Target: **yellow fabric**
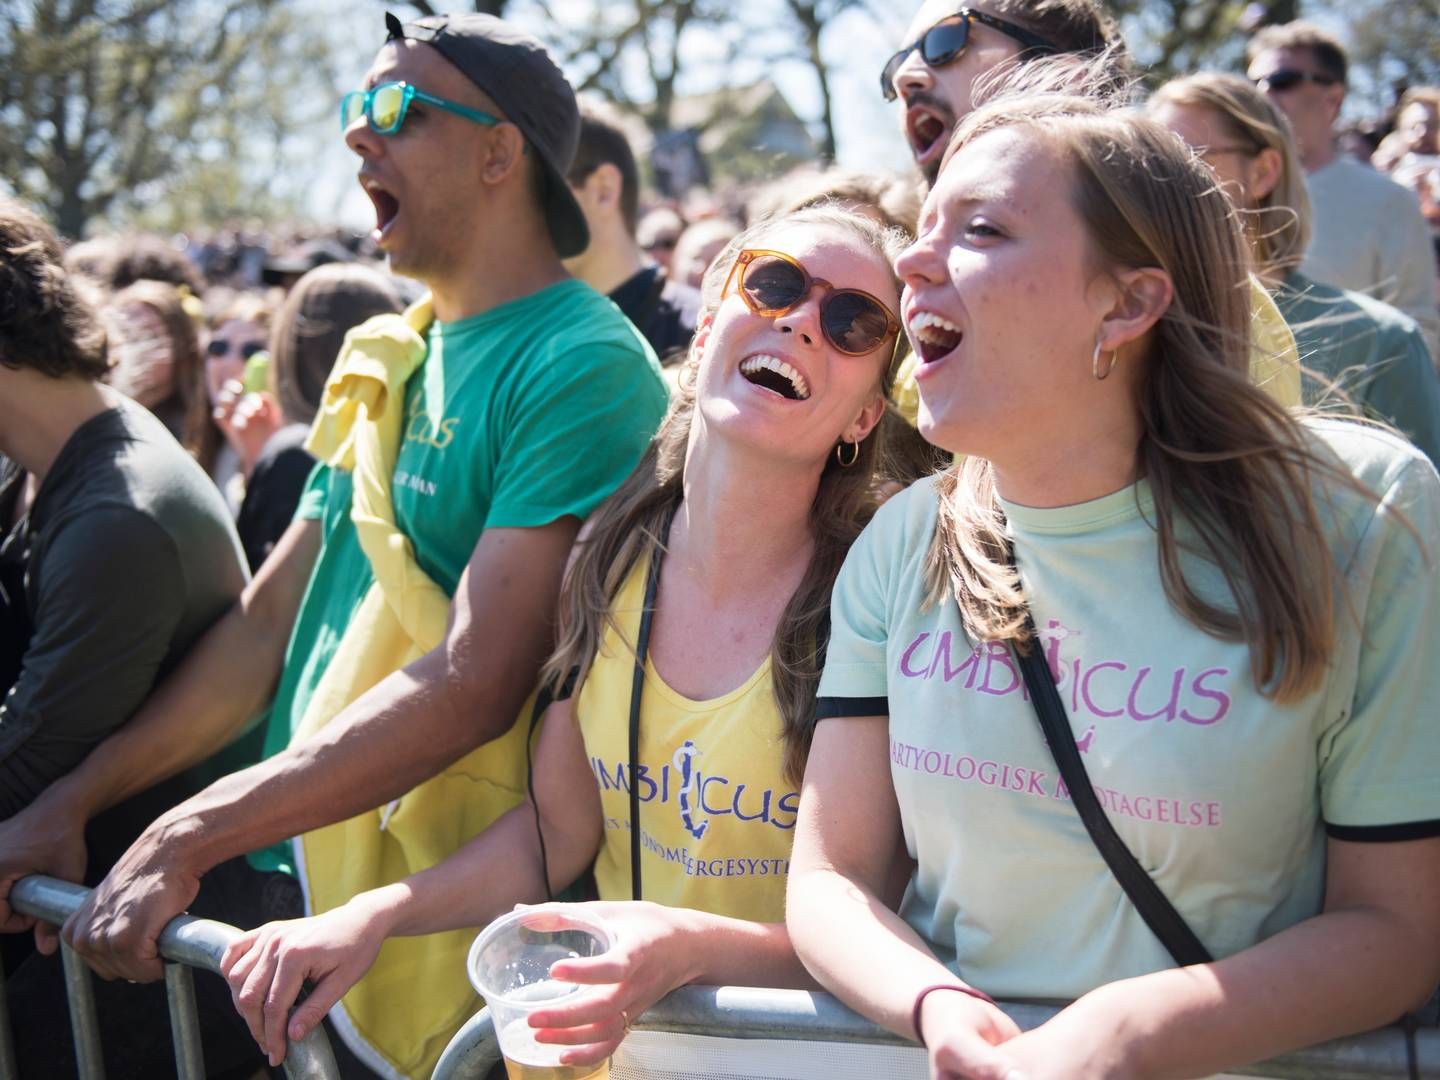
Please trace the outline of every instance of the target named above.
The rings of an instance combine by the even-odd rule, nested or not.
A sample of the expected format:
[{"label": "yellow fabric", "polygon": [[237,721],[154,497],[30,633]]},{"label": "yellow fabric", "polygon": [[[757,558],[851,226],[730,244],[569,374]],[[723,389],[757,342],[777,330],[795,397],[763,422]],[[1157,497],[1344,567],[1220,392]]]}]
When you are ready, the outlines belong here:
[{"label": "yellow fabric", "polygon": [[[781,723],[768,658],[740,687],[716,699],[694,702],[667,685],[649,662],[644,685],[636,776],[641,800],[643,899],[760,922],[781,922],[799,793],[783,776]],[[589,762],[600,787],[605,829],[594,872],[601,899],[631,900],[628,719],[634,664],[632,645],[637,636],[648,559],[640,559],[615,599],[614,612],[621,634],[609,627],[575,704]]]},{"label": "yellow fabric", "polygon": [[[1252,300],[1251,359],[1250,369],[1252,380],[1283,405],[1293,407],[1301,403],[1300,365],[1294,335],[1270,295],[1257,278],[1251,275],[1249,279]],[[903,361],[897,375],[892,396],[897,409],[913,427],[918,424],[919,392],[915,376],[919,361],[918,355],[912,351]]]},{"label": "yellow fabric", "polygon": [[[382,315],[351,331],[327,383],[319,412],[306,445],[321,462],[353,472],[352,520],[376,579],[346,631],[295,732],[294,743],[307,738],[382,679],[442,643],[450,599],[415,562],[410,542],[396,525],[391,499],[391,479],[401,439],[406,382],[426,357],[425,331],[434,316],[428,296],[400,316]],[[443,860],[522,799],[524,790],[524,724],[516,724],[509,734],[474,751],[390,805],[305,834],[298,841],[299,866],[311,914],[333,909],[358,893],[401,878]],[[374,966],[343,998],[344,1021],[399,1074],[427,1078],[452,1034],[480,1005],[466,977],[464,961],[473,931],[387,940]]]}]

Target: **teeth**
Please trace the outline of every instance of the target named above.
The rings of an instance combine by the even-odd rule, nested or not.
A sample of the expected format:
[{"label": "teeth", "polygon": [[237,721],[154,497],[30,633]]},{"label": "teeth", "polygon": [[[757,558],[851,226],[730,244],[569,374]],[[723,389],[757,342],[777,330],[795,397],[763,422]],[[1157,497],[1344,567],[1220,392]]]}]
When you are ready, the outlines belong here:
[{"label": "teeth", "polygon": [[937,314],[922,310],[910,318],[910,330],[917,337],[927,341],[935,342],[948,341],[950,335],[962,334],[960,328]]},{"label": "teeth", "polygon": [[762,369],[773,371],[789,381],[797,397],[802,400],[809,397],[808,383],[802,374],[786,361],[768,354],[762,354],[745,358],[740,367],[741,373],[750,374]]}]

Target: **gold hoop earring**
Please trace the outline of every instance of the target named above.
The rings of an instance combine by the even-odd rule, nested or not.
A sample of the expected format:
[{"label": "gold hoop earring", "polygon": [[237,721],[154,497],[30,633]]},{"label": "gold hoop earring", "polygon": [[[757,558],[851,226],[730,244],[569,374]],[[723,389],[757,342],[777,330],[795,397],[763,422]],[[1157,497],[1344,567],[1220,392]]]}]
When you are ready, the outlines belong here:
[{"label": "gold hoop earring", "polygon": [[[841,441],[835,448],[835,455],[837,462],[841,468],[849,468],[854,466],[858,461],[860,453],[858,443]],[[847,461],[844,455],[844,447],[849,447],[852,451]]]},{"label": "gold hoop earring", "polygon": [[1100,339],[1097,337],[1092,358],[1092,375],[1098,381],[1102,381],[1109,377],[1118,362],[1118,349],[1111,351],[1111,357],[1109,365],[1102,374],[1099,368],[1099,362],[1102,350]]}]

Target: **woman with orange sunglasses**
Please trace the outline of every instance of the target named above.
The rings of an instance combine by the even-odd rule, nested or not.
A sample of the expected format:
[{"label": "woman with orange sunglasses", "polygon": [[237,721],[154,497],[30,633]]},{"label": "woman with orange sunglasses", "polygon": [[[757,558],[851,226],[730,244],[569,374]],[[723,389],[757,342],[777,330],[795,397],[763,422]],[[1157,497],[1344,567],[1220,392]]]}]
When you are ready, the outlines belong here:
[{"label": "woman with orange sunglasses", "polygon": [[[586,1065],[610,1056],[635,1018],[668,991],[687,982],[810,985],[782,925],[790,845],[810,735],[832,583],[852,541],[872,514],[885,395],[904,344],[897,318],[899,291],[891,264],[906,238],[851,210],[807,209],[752,228],[731,242],[704,279],[702,316],[669,415],[638,468],[586,524],[566,575],[548,680],[561,689],[543,716],[528,799],[446,862],[312,919],[266,925],[241,937],[222,962],[239,1008],[272,1061],[280,1061],[287,1037],[303,1037],[370,965],[385,938],[484,924],[517,904],[541,901],[594,871],[600,915],[614,927],[619,944],[603,957],[556,964],[554,977],[606,986],[579,1003],[535,1014],[538,1041],[570,1045],[563,1064]],[[306,978],[316,987],[291,1017],[289,1009]]]}]

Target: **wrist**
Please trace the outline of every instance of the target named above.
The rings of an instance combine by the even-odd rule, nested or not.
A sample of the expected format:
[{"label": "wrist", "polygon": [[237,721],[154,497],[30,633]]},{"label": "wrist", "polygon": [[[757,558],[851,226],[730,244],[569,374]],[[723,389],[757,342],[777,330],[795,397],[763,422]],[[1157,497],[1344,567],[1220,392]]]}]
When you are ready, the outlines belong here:
[{"label": "wrist", "polygon": [[72,772],[51,784],[36,798],[29,809],[36,817],[64,828],[82,828],[102,807],[97,806],[95,794],[86,790],[85,785],[79,783]]},{"label": "wrist", "polygon": [[925,1022],[928,1016],[932,1017],[936,1002],[951,996],[962,996],[968,999],[971,1005],[978,1004],[997,1007],[993,998],[979,990],[957,983],[932,984],[919,991],[915,998],[911,1013],[911,1024],[915,1039],[923,1046],[927,1045],[925,1034]]},{"label": "wrist", "polygon": [[354,909],[364,920],[368,927],[387,937],[416,932],[407,929],[406,920],[409,913],[411,892],[401,883],[394,883],[355,895],[346,905]]},{"label": "wrist", "polygon": [[716,918],[708,913],[686,908],[670,908],[656,904],[656,916],[667,928],[665,948],[674,961],[671,989],[706,980],[707,967],[706,958],[726,948],[726,943],[720,940],[720,927]]}]

